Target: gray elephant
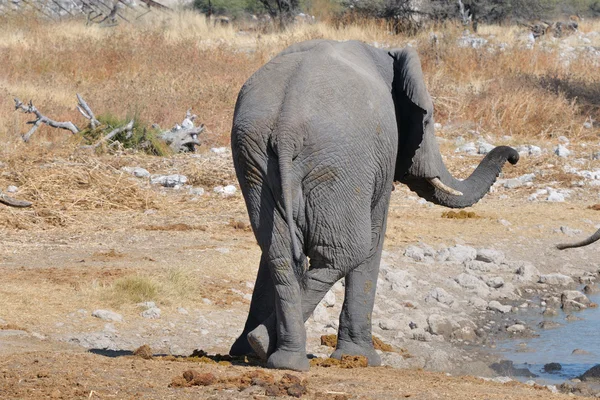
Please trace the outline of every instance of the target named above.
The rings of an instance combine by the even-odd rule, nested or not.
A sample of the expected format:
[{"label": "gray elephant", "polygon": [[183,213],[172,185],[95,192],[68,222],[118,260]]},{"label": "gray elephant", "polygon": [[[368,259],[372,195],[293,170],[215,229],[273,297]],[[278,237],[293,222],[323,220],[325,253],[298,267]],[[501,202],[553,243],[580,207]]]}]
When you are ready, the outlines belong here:
[{"label": "gray elephant", "polygon": [[267,367],[307,371],[305,322],[316,306],[336,281],[345,277],[345,297],[340,317],[337,347],[331,357],[340,358],[343,354],[367,356],[370,365],[380,365],[380,359],[372,345],[371,320],[391,190],[394,180],[402,182],[424,199],[440,205],[455,208],[471,206],[486,194],[507,160],[513,164],[518,161],[518,153],[510,147],[497,147],[488,154],[467,180],[454,179],[445,167],[434,134],[433,104],[425,85],[418,55],[412,48],[387,52],[356,41],[339,42],[324,40],[314,40],[290,46],[257,71],[243,86],[238,97],[233,120],[231,143],[235,169],[245,200],[254,233],[262,252],[258,273],[245,328],[230,350],[231,355],[256,353],[267,360]]},{"label": "gray elephant", "polygon": [[599,240],[600,240],[600,230],[599,228],[596,232],[589,237],[581,241],[573,243],[565,243],[556,245],[557,249],[562,250],[571,248],[582,247],[593,243]]}]

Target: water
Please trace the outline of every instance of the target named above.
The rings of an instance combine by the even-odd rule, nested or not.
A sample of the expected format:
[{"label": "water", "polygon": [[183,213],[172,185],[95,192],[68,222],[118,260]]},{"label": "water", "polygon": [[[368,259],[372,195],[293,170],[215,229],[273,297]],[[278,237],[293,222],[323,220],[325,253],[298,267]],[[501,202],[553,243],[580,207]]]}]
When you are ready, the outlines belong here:
[{"label": "water", "polygon": [[[550,320],[564,325],[553,329],[537,329],[539,337],[523,339],[519,338],[498,343],[497,349],[504,358],[513,361],[515,367],[525,367],[538,376],[535,380],[540,383],[553,384],[559,384],[565,381],[579,376],[592,367],[600,363],[600,308],[591,308],[572,314],[584,319],[579,321],[567,322],[565,318],[566,314],[560,310],[558,316],[540,318],[539,314],[523,316],[523,320],[530,326],[535,327],[543,320]],[[562,370],[552,373],[546,373],[543,369],[544,365],[553,362],[561,364]],[[581,349],[591,353],[586,355],[572,355],[574,349]],[[600,304],[600,294],[588,296],[593,303]],[[532,378],[515,377],[524,381]],[[524,352],[521,343],[525,343]]]}]

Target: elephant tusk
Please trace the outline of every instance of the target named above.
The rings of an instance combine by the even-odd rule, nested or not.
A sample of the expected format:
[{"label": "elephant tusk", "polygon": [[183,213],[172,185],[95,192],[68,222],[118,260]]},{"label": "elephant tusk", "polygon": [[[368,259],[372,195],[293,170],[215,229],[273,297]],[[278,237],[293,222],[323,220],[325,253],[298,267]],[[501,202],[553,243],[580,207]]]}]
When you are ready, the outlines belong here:
[{"label": "elephant tusk", "polygon": [[29,207],[33,204],[32,203],[27,201],[15,199],[4,194],[0,191],[0,203],[4,204],[8,206],[17,207]]},{"label": "elephant tusk", "polygon": [[451,195],[460,196],[464,195],[463,194],[463,193],[452,188],[451,188],[443,183],[438,177],[434,178],[428,179],[429,183],[437,189]]}]

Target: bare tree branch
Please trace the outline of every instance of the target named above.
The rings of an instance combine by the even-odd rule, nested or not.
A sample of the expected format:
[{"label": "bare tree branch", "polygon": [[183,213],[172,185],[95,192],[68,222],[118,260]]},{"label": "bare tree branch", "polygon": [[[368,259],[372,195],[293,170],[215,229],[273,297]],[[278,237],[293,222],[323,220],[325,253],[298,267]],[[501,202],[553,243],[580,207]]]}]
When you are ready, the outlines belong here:
[{"label": "bare tree branch", "polygon": [[7,206],[23,208],[25,207],[29,207],[33,204],[32,203],[27,201],[22,200],[18,200],[6,195],[0,191],[0,203],[7,205]]},{"label": "bare tree branch", "polygon": [[68,130],[75,134],[79,133],[81,131],[73,123],[69,121],[65,122],[61,122],[55,121],[41,114],[33,104],[31,100],[27,106],[17,98],[15,98],[15,110],[19,110],[25,113],[31,113],[36,116],[36,120],[29,121],[26,123],[34,125],[32,127],[26,134],[22,135],[23,141],[27,142],[33,134],[38,129],[41,124],[46,124],[52,127],[57,128]]},{"label": "bare tree branch", "polygon": [[90,125],[91,129],[94,129],[101,124],[95,117],[95,116],[91,109],[85,101],[81,96],[80,94],[76,94],[78,100],[78,104],[77,107],[81,114],[90,121]]}]

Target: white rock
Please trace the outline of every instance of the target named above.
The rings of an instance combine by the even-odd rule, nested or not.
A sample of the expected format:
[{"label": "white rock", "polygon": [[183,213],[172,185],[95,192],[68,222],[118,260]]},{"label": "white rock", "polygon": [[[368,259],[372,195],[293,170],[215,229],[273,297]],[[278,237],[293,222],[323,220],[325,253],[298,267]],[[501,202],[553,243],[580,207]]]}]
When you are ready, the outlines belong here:
[{"label": "white rock", "polygon": [[503,286],[504,286],[505,283],[503,278],[501,277],[493,277],[489,279],[486,282],[487,285],[492,288],[497,289]]},{"label": "white rock", "polygon": [[409,245],[406,249],[404,253],[404,256],[411,258],[416,261],[420,262],[424,260],[425,258],[425,254],[423,249],[419,247],[413,245]]},{"label": "white rock", "polygon": [[565,200],[565,195],[562,193],[556,191],[552,191],[547,198],[547,201],[550,202],[564,202]]},{"label": "white rock", "polygon": [[477,249],[476,257],[475,260],[484,262],[489,263],[499,264],[503,262],[505,258],[505,254],[501,251],[493,249],[487,249],[483,248],[481,249]]},{"label": "white rock", "polygon": [[210,151],[216,154],[223,154],[227,153],[229,149],[226,147],[219,147],[215,148],[211,148]]},{"label": "white rock", "polygon": [[445,290],[439,287],[435,287],[437,288],[432,289],[425,298],[425,302],[431,303],[432,302],[438,302],[450,306],[455,302],[454,298]]},{"label": "white rock", "polygon": [[322,300],[322,304],[326,307],[329,308],[335,306],[336,298],[335,293],[331,290],[329,290],[326,294]]},{"label": "white rock", "polygon": [[186,176],[178,174],[171,175],[161,175],[155,176],[151,178],[151,184],[158,184],[164,187],[170,187],[172,188],[176,186],[181,186],[185,184],[188,180]]},{"label": "white rock", "polygon": [[9,193],[17,193],[18,189],[17,187],[13,185],[9,185],[6,190]]},{"label": "white rock", "polygon": [[550,285],[567,286],[574,283],[574,281],[571,277],[558,273],[551,273],[553,274],[540,275],[538,283],[544,283]]},{"label": "white rock", "polygon": [[123,320],[123,316],[115,312],[107,310],[105,310],[99,309],[92,312],[92,316],[106,321],[122,322]]},{"label": "white rock", "polygon": [[571,152],[565,145],[560,144],[555,148],[554,152],[556,155],[562,158],[565,158],[570,156]]},{"label": "white rock", "polygon": [[472,275],[464,273],[462,273],[456,277],[455,280],[460,286],[464,288],[473,290],[482,289],[487,289],[487,285],[483,281],[476,277]]},{"label": "white rock", "polygon": [[218,193],[219,193],[224,197],[229,197],[235,195],[235,194],[237,190],[235,186],[233,185],[228,185],[224,187],[222,186],[218,186],[213,189],[213,192]]},{"label": "white rock", "polygon": [[449,254],[447,260],[452,262],[463,263],[466,261],[474,260],[477,255],[477,250],[472,247],[461,245],[456,245],[456,246],[448,248]]},{"label": "white rock", "polygon": [[511,333],[520,333],[524,331],[525,331],[525,326],[521,324],[515,324],[508,327],[507,326],[507,331]]},{"label": "white rock", "polygon": [[139,314],[144,318],[151,319],[156,319],[160,318],[161,314],[161,312],[160,308],[154,307],[153,307],[146,310]]},{"label": "white rock", "polygon": [[189,314],[188,310],[182,307],[178,307],[177,309],[178,313],[183,315],[187,315]]},{"label": "white rock", "polygon": [[201,196],[205,194],[205,189],[200,187],[191,187],[190,189],[189,187],[188,193],[191,195],[197,196]]},{"label": "white rock", "polygon": [[509,313],[512,309],[513,308],[509,305],[503,305],[497,301],[493,300],[495,301],[490,301],[488,304],[488,309],[492,310],[493,311],[504,313]]}]

